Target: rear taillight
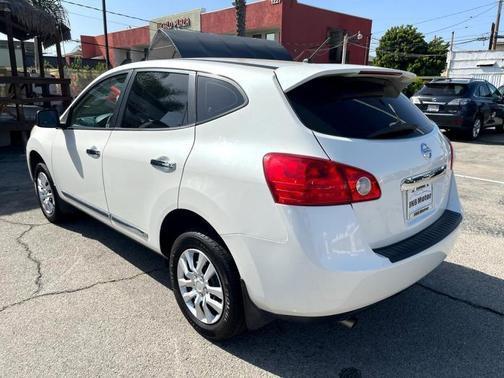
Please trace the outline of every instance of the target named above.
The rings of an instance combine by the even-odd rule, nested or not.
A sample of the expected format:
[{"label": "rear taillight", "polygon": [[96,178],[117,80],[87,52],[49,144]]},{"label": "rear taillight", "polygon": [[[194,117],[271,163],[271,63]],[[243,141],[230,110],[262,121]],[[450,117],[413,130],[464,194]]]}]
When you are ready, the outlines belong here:
[{"label": "rear taillight", "polygon": [[355,202],[374,200],[380,198],[381,192],[378,182],[373,175],[361,169],[323,159],[289,154],[275,153],[270,153],[264,156],[263,163],[266,180],[276,203],[289,205],[310,206],[333,205],[349,204]]},{"label": "rear taillight", "polygon": [[450,140],[445,136],[445,138],[450,150],[450,154],[449,158],[450,164],[450,170],[453,170],[453,165],[455,157],[454,149],[452,144]]},{"label": "rear taillight", "polygon": [[467,105],[472,101],[468,98],[456,98],[447,103],[449,104],[447,105],[459,106],[463,106]]}]

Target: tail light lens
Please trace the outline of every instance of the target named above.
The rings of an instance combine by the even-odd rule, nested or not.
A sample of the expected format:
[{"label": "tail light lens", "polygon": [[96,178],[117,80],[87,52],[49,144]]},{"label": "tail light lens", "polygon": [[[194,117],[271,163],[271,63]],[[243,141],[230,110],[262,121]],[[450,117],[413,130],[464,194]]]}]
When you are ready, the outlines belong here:
[{"label": "tail light lens", "polygon": [[381,192],[378,182],[373,175],[361,169],[323,159],[289,154],[270,153],[264,156],[263,164],[266,180],[276,203],[289,205],[310,206],[335,205],[348,204],[355,202],[374,200],[380,198]]},{"label": "tail light lens", "polygon": [[450,154],[449,158],[450,162],[450,170],[453,170],[453,165],[455,157],[454,149],[452,144],[448,137],[444,136],[446,141],[448,145],[450,150]]}]

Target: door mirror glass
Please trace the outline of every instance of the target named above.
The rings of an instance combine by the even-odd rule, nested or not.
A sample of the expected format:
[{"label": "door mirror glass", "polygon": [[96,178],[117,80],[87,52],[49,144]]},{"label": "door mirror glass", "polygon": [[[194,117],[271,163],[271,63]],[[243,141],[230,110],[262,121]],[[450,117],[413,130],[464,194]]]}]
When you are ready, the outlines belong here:
[{"label": "door mirror glass", "polygon": [[44,109],[46,110],[41,110],[37,112],[36,119],[36,125],[40,127],[47,128],[56,128],[61,126],[59,118],[59,114],[57,110],[53,109]]}]

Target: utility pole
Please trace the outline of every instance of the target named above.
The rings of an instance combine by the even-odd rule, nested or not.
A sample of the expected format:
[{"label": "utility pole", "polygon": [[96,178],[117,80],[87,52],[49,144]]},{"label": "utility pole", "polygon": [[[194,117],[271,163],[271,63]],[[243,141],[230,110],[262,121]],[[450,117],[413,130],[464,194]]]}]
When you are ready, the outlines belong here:
[{"label": "utility pole", "polygon": [[105,56],[107,69],[111,69],[110,58],[109,50],[108,33],[107,28],[106,7],[106,0],[102,0],[103,23],[104,27],[105,50]]},{"label": "utility pole", "polygon": [[453,50],[454,42],[454,38],[455,34],[454,31],[452,31],[451,36],[451,41],[449,47],[449,51],[447,57],[447,61],[446,76],[449,77],[450,77],[450,71],[451,67]]},{"label": "utility pole", "polygon": [[498,9],[496,18],[494,34],[493,41],[493,50],[496,50],[499,31],[500,18],[503,0],[499,0]]},{"label": "utility pole", "polygon": [[344,34],[342,50],[342,55],[341,64],[345,64],[346,62],[347,51],[348,41],[348,34],[346,33]]},{"label": "utility pole", "polygon": [[495,28],[495,23],[493,22],[491,26],[491,31],[489,41],[488,50],[492,50],[494,38]]}]

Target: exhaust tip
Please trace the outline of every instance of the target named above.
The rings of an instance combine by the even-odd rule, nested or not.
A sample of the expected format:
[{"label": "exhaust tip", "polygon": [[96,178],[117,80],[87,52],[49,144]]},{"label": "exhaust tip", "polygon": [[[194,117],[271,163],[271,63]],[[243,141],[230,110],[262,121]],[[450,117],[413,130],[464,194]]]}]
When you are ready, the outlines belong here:
[{"label": "exhaust tip", "polygon": [[339,321],[340,324],[349,329],[353,329],[356,325],[358,321],[357,318],[353,317],[350,318],[342,320]]}]

